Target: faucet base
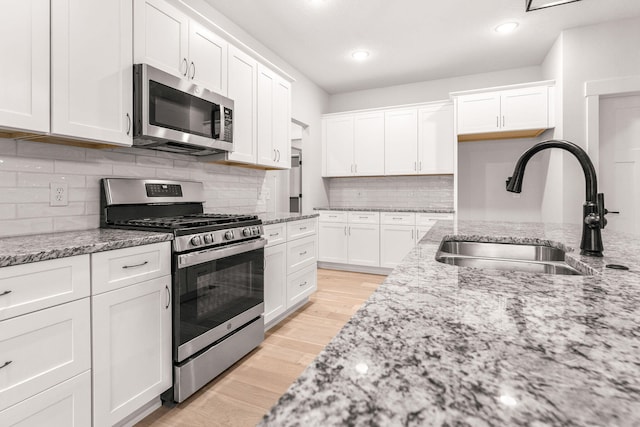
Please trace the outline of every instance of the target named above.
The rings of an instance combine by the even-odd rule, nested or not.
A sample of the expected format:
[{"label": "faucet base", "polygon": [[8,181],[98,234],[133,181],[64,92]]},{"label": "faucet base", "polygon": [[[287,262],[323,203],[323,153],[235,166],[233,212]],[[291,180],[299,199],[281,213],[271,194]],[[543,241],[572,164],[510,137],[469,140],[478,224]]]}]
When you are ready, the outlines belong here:
[{"label": "faucet base", "polygon": [[602,251],[601,251],[582,250],[581,250],[580,254],[583,255],[597,257],[603,257],[603,255]]}]

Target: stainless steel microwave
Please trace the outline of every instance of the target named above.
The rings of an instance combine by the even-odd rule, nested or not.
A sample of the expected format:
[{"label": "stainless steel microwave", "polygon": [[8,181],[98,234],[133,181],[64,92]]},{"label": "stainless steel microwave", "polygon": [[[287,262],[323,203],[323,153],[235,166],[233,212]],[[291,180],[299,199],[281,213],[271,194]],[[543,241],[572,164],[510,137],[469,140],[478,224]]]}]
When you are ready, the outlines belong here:
[{"label": "stainless steel microwave", "polygon": [[138,147],[176,153],[196,155],[209,155],[233,150],[233,112],[234,104],[232,100],[193,83],[185,79],[174,76],[145,64],[135,64],[134,69],[134,132],[133,145]]}]

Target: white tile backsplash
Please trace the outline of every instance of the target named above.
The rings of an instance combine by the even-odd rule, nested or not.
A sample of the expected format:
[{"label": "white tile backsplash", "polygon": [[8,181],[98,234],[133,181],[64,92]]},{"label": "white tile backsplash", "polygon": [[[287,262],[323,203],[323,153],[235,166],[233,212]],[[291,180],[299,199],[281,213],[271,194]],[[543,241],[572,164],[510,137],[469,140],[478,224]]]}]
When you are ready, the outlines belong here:
[{"label": "white tile backsplash", "polygon": [[331,207],[357,207],[394,208],[399,207],[453,209],[453,175],[438,175],[436,176],[417,176],[329,178],[329,201]]},{"label": "white tile backsplash", "polygon": [[[97,228],[99,224],[99,184],[102,177],[144,177],[168,179],[184,179],[202,181],[205,187],[205,211],[215,212],[223,209],[227,212],[266,212],[265,185],[265,171],[261,170],[195,161],[191,156],[134,148],[96,149],[0,138],[0,237]],[[69,187],[69,206],[49,207],[50,182],[66,182]]]}]

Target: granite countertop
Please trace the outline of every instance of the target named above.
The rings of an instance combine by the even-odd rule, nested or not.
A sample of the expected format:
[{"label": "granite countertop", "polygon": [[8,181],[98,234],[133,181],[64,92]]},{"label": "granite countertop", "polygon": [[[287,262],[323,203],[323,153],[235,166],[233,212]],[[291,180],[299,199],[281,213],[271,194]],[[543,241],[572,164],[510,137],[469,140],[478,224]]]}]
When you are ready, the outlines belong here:
[{"label": "granite countertop", "polygon": [[383,208],[373,207],[317,207],[313,210],[326,210],[349,211],[353,211],[386,212],[404,212],[427,213],[456,213],[452,208],[421,208],[399,207],[387,207]]},{"label": "granite countertop", "polygon": [[110,229],[94,229],[82,231],[74,231],[34,235],[0,238],[0,267],[22,264],[116,249],[173,240],[173,234],[132,230]]},{"label": "granite countertop", "polygon": [[280,223],[285,222],[301,220],[317,217],[320,215],[316,212],[310,213],[301,213],[279,212],[274,213],[257,213],[258,217],[263,221],[263,225],[267,225]]},{"label": "granite countertop", "polygon": [[[640,426],[640,243],[640,239],[603,229],[605,258],[592,258],[569,253],[567,262],[595,276],[565,276],[476,269],[440,264],[433,259],[442,238],[447,235],[476,241],[541,242],[567,248],[579,248],[581,226],[507,223],[439,221],[309,366],[259,424],[268,426],[373,425],[390,426],[459,425],[482,426]],[[605,268],[606,263],[628,265],[629,272]]]}]

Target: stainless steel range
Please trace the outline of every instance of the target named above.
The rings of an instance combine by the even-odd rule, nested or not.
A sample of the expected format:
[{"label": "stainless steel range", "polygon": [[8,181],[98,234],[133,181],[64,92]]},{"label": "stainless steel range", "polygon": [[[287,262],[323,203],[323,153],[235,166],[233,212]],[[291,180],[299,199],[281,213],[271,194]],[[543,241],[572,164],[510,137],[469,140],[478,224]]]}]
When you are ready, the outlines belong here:
[{"label": "stainless steel range", "polygon": [[262,222],[256,215],[233,215],[204,213],[203,184],[198,182],[145,179],[110,178],[102,180],[101,203],[101,227],[170,232],[174,234],[172,261],[173,285],[173,342],[174,386],[163,395],[165,402],[181,402],[203,386],[261,343],[264,338],[264,248],[266,241],[262,236]]}]

